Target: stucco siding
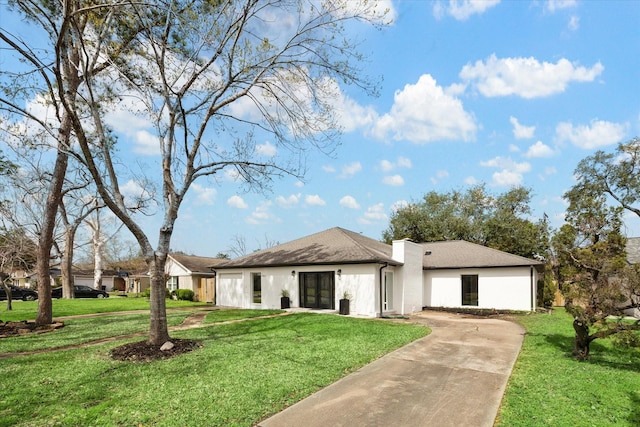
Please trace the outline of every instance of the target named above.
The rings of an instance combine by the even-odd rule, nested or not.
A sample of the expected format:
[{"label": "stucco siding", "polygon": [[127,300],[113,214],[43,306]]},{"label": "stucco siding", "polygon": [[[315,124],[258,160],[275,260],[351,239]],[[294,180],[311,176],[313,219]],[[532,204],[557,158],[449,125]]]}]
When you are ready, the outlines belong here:
[{"label": "stucco siding", "polygon": [[[424,272],[424,305],[428,307],[470,308],[462,305],[462,292],[461,275],[478,275],[478,305],[473,307],[489,309],[530,311],[532,307],[531,303],[532,287],[531,269],[527,267],[516,267],[512,268],[465,269],[451,270],[430,270]],[[534,293],[537,276],[534,271],[533,283]]]},{"label": "stucco siding", "polygon": [[[217,301],[218,305],[245,308],[280,309],[281,290],[285,289],[289,292],[291,308],[300,307],[299,274],[307,272],[333,272],[335,285],[334,302],[335,310],[338,310],[340,300],[346,291],[350,296],[350,313],[371,317],[376,315],[377,292],[376,265],[328,265],[326,266],[304,266],[251,268],[236,270],[217,270]],[[261,302],[257,304],[253,303],[251,278],[253,273],[261,274]]]}]

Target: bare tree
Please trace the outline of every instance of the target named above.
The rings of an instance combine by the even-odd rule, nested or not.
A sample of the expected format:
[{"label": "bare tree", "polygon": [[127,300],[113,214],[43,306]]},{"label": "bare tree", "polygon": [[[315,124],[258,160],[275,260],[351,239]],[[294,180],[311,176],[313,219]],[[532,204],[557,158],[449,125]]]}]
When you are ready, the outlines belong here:
[{"label": "bare tree", "polygon": [[[347,25],[359,21],[380,23],[385,11],[376,11],[376,2],[316,1],[268,1],[247,0],[215,2],[179,1],[160,1],[145,5],[131,2],[101,5],[100,19],[86,19],[97,12],[77,7],[60,10],[60,16],[48,17],[67,33],[54,34],[53,40],[72,40],[79,50],[73,67],[82,78],[77,88],[65,75],[55,72],[61,103],[70,120],[79,151],[73,155],[92,175],[101,199],[134,235],[140,246],[151,275],[151,312],[149,342],[159,344],[169,339],[166,315],[164,269],[178,212],[191,185],[198,179],[216,176],[228,169],[235,174],[237,181],[252,189],[267,190],[273,179],[287,175],[301,178],[305,172],[304,158],[310,151],[333,152],[340,132],[335,110],[341,84],[350,85],[374,94],[375,88],[358,67],[361,57]],[[104,113],[127,105],[129,100],[130,114],[143,115],[152,125],[151,132],[157,139],[160,156],[159,167],[151,179],[160,187],[163,220],[154,246],[135,216],[129,212],[120,187],[124,169],[116,167],[115,144]],[[100,37],[113,28],[132,28],[135,49],[124,50]],[[256,149],[257,141],[268,136],[275,141],[279,155],[264,156]],[[66,96],[66,85],[75,93],[82,89],[83,104]],[[69,52],[57,49],[55,58],[70,59]],[[82,43],[89,37],[85,30],[90,21],[92,26],[91,43]],[[97,73],[108,64],[108,73]]]}]

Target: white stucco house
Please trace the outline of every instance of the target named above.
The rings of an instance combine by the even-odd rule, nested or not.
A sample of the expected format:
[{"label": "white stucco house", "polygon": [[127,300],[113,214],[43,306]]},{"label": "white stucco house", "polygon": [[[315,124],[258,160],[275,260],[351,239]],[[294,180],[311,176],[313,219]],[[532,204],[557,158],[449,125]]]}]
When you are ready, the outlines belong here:
[{"label": "white stucco house", "polygon": [[542,262],[506,253],[464,241],[451,241],[419,244],[406,240],[395,241],[389,245],[354,232],[338,227],[215,265],[217,305],[247,308],[279,308],[282,290],[287,290],[291,300],[291,306],[325,310],[337,310],[339,300],[347,293],[350,297],[350,314],[371,317],[390,314],[408,314],[419,311],[425,307],[442,308],[467,308],[528,311],[535,310],[538,269],[542,267]]}]

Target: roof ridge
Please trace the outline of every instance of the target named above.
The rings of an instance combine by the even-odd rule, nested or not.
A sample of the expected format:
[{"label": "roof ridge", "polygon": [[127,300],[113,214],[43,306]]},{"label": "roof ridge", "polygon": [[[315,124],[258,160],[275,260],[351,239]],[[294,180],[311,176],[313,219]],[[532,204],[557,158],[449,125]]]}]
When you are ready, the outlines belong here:
[{"label": "roof ridge", "polygon": [[[377,243],[389,246],[391,246],[385,243],[352,231],[344,229],[340,227],[336,227],[341,231],[353,242],[368,253],[373,256],[379,256],[381,253],[359,242],[352,237],[355,235],[361,238],[365,238]],[[381,254],[387,256],[387,255],[383,253]]]}]

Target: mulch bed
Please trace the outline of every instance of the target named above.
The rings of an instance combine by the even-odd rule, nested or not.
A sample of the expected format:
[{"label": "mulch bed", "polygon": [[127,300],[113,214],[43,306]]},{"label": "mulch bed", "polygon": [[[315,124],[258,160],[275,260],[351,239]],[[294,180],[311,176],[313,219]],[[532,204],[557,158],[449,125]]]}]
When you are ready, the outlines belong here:
[{"label": "mulch bed", "polygon": [[0,338],[10,337],[35,333],[44,333],[53,331],[64,326],[64,322],[55,322],[51,324],[40,326],[36,326],[35,322],[23,321],[14,321],[4,322],[0,321]]},{"label": "mulch bed", "polygon": [[171,358],[203,347],[199,341],[180,339],[170,339],[173,347],[167,350],[161,350],[161,345],[154,345],[144,341],[135,342],[123,345],[115,348],[110,351],[111,357],[116,360],[134,362],[147,362]]}]

